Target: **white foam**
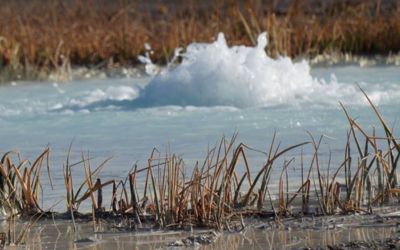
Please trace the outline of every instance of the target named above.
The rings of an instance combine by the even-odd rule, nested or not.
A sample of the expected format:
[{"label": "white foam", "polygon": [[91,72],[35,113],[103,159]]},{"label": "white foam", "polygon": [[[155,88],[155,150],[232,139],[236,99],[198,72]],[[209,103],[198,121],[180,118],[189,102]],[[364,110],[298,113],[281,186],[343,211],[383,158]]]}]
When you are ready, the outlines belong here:
[{"label": "white foam", "polygon": [[[289,57],[282,57],[275,59],[268,57],[264,50],[267,45],[266,33],[259,34],[257,46],[253,47],[240,46],[228,47],[224,35],[220,33],[217,40],[210,44],[192,43],[186,49],[186,53],[180,54],[183,62],[174,68],[169,67],[156,76],[154,76],[154,70],[150,72],[154,77],[151,81],[141,94],[140,100],[151,106],[176,105],[183,106],[233,106],[242,108],[249,107],[287,105],[299,105],[303,103],[324,104],[336,104],[339,100],[349,105],[364,105],[368,103],[353,83],[347,84],[339,83],[334,75],[329,83],[313,78],[310,73],[310,65],[305,61],[294,63]],[[372,100],[376,102],[387,101],[400,96],[399,91],[388,94],[385,87],[374,89],[369,93]],[[154,65],[148,56],[140,58],[147,65],[146,69],[153,69]],[[398,86],[389,86],[396,90],[400,90]]]},{"label": "white foam", "polygon": [[138,109],[138,112],[145,115],[154,115],[158,116],[160,115],[175,116],[184,113],[199,113],[203,114],[219,112],[224,113],[236,112],[240,110],[234,107],[224,106],[206,107],[184,106],[186,107],[178,106],[162,106],[160,107],[142,108]]},{"label": "white foam", "polygon": [[69,106],[87,107],[88,105],[93,104],[98,102],[109,101],[130,101],[136,99],[139,95],[139,91],[131,87],[125,86],[119,86],[115,87],[109,87],[105,90],[99,89],[99,88],[89,92],[85,92],[83,96],[76,98],[70,99]]},{"label": "white foam", "polygon": [[57,89],[57,91],[61,94],[65,94],[65,90],[64,90],[60,88],[58,83],[54,82],[56,83],[53,83],[53,87],[56,89]]},{"label": "white foam", "polygon": [[[45,114],[49,113],[54,114],[59,113],[65,115],[84,114],[88,114],[92,111],[113,110],[119,109],[119,103],[129,102],[135,99],[139,96],[139,92],[137,88],[133,86],[124,86],[96,87],[95,85],[88,90],[81,92],[61,89],[58,83],[53,83],[52,86],[58,91],[45,95],[47,96],[42,95],[41,89],[47,88],[47,85],[18,86],[12,88],[25,88],[29,87],[32,93],[32,98],[18,95],[19,91],[15,91],[15,98],[10,97],[4,98],[0,98],[0,116],[17,116],[23,114],[30,114],[34,115],[39,114]],[[79,89],[81,83],[76,83],[76,89]]]}]

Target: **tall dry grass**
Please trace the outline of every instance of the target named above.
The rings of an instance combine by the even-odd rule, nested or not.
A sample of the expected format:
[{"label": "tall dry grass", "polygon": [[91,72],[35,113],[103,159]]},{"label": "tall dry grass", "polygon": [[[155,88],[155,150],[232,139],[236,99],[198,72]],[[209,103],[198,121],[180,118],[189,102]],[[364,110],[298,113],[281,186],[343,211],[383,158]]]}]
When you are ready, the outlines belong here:
[{"label": "tall dry grass", "polygon": [[111,2],[99,0],[70,1],[54,0],[11,1],[1,0],[0,5],[0,67],[18,70],[58,69],[68,64],[77,65],[101,65],[112,60],[116,65],[137,63],[137,56],[144,53],[144,42],[149,43],[153,49],[152,59],[160,63],[164,63],[171,59],[175,47],[184,47],[193,42],[211,42],[222,31],[230,44],[236,45],[240,44],[249,45],[255,44],[257,35],[264,30],[268,32],[269,40],[268,53],[273,56],[286,55],[293,57],[302,54],[312,55],[332,51],[359,53],[386,53],[400,51],[400,6],[395,4],[389,8],[382,9],[380,0],[361,1],[351,4],[333,4],[322,8],[297,0],[284,9],[277,8],[273,3],[262,3],[256,0],[240,1],[225,0],[209,2],[200,6],[193,3],[174,7],[163,5],[152,8],[146,8],[146,4],[125,0]]}]

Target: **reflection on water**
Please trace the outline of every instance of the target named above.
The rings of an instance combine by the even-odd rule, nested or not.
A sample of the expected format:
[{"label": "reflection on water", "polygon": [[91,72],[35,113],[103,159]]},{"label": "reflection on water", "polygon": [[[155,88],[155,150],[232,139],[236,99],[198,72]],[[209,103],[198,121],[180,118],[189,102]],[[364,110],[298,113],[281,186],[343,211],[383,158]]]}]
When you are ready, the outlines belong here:
[{"label": "reflection on water", "polygon": [[[77,233],[74,233],[73,224],[65,221],[57,221],[56,225],[51,221],[41,222],[32,227],[27,236],[26,245],[15,248],[18,249],[88,249],[92,250],[109,249],[119,250],[132,249],[168,249],[167,244],[180,239],[185,238],[192,233],[189,231],[181,231],[117,232],[113,232],[108,225],[97,226],[97,233],[93,233],[93,227],[91,223],[77,223]],[[333,245],[353,241],[369,241],[374,239],[395,237],[397,230],[396,226],[390,227],[376,227],[343,228],[332,230],[259,230],[252,227],[248,227],[241,233],[222,233],[215,243],[211,245],[204,246],[200,249],[211,250],[224,249],[229,250],[252,249],[296,249],[301,247],[305,247]],[[7,223],[3,223],[0,228],[4,231],[8,230]],[[205,234],[210,231],[194,231],[195,234]],[[90,239],[91,242],[85,242],[79,243],[78,241],[83,239]],[[17,230],[23,225],[18,224]]]}]

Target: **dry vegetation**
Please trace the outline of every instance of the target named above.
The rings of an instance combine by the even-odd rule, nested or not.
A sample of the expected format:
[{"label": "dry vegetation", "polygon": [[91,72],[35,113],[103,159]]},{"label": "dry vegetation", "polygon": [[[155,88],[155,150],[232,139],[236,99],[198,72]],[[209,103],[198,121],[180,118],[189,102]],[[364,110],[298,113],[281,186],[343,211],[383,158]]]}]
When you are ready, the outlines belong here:
[{"label": "dry vegetation", "polygon": [[[223,138],[214,148],[210,149],[204,162],[197,162],[192,171],[188,172],[184,162],[179,156],[168,153],[163,157],[155,148],[144,167],[135,165],[124,180],[101,180],[97,176],[110,157],[94,169],[91,165],[91,155],[82,153],[80,162],[71,163],[70,158],[71,147],[63,171],[66,195],[66,213],[58,214],[40,207],[38,201],[43,189],[41,178],[42,169],[47,168],[49,182],[52,186],[49,164],[49,147],[33,162],[21,159],[18,152],[10,152],[5,154],[0,163],[0,194],[1,208],[4,214],[9,216],[9,242],[19,243],[30,226],[42,217],[50,217],[74,219],[75,217],[92,219],[95,231],[96,219],[118,219],[124,223],[114,226],[119,229],[130,230],[139,227],[159,227],[165,229],[178,229],[194,227],[204,227],[222,230],[231,230],[245,227],[245,217],[258,216],[274,220],[279,224],[280,219],[295,216],[345,214],[351,212],[373,213],[377,206],[389,204],[398,204],[400,191],[397,176],[397,168],[400,156],[400,145],[368,96],[364,93],[382,126],[385,136],[377,137],[374,127],[369,134],[343,109],[350,125],[345,144],[343,164],[331,166],[331,156],[325,152],[320,153],[320,148],[323,137],[316,141],[310,134],[310,142],[305,142],[282,149],[274,136],[265,157],[265,165],[256,172],[250,170],[255,168],[249,165],[246,155],[249,151],[257,151],[243,144],[235,145],[236,134],[229,140]],[[295,158],[285,158],[291,151],[311,146],[314,150],[313,156],[305,161],[301,152],[301,184],[294,186],[290,170]],[[27,217],[31,220],[17,238],[12,232],[17,217]],[[80,165],[87,178],[77,186],[71,170],[77,171]],[[92,213],[83,215],[78,212],[80,205],[85,200],[91,203]],[[278,189],[270,187],[270,181],[272,170],[280,174]],[[278,199],[273,201],[270,194],[278,194]],[[111,199],[107,202],[103,201],[105,196]],[[12,158],[16,158],[19,163],[13,163]],[[293,207],[295,200],[298,206]]]},{"label": "dry vegetation", "polygon": [[55,0],[10,1],[2,0],[0,4],[0,67],[27,77],[34,72],[66,68],[70,65],[90,65],[99,67],[109,65],[111,61],[116,65],[138,63],[137,56],[144,53],[144,43],[148,42],[154,50],[153,59],[161,64],[170,60],[176,47],[184,47],[193,42],[211,42],[219,32],[223,32],[231,44],[253,45],[259,32],[267,31],[270,41],[267,51],[271,56],[286,55],[293,57],[303,54],[313,55],[332,51],[358,53],[381,53],[398,52],[400,48],[400,6],[393,1],[383,9],[381,0],[358,1],[334,1],[330,6],[308,5],[308,1],[294,0],[290,6],[284,10],[274,7],[274,1],[266,5],[257,0],[239,1],[231,0],[211,1],[201,7],[192,4],[172,7],[163,5],[146,9],[145,4],[128,1],[76,0],[69,1]]}]

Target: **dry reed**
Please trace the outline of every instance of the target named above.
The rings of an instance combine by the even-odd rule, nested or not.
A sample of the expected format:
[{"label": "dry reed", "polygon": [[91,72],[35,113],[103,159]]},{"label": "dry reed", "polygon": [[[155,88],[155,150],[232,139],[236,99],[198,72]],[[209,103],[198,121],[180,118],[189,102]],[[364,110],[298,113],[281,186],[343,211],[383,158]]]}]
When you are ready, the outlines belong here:
[{"label": "dry reed", "polygon": [[0,1],[0,69],[4,69],[3,76],[27,78],[40,77],[43,73],[52,70],[68,72],[71,65],[84,65],[96,67],[111,67],[136,64],[139,55],[144,54],[144,43],[150,43],[154,52],[151,56],[153,60],[159,63],[166,63],[173,57],[175,47],[184,47],[193,42],[211,42],[222,31],[231,45],[254,45],[258,34],[263,31],[268,31],[269,44],[266,50],[271,56],[286,55],[293,57],[304,54],[313,55],[334,51],[356,53],[380,53],[387,54],[400,51],[400,7],[393,2],[393,6],[382,7],[379,0],[361,1],[351,4],[334,4],[320,8],[303,1],[295,1],[286,9],[274,8],[274,4],[262,3],[255,0],[242,1],[222,0],[199,6],[188,4],[173,7],[159,4],[158,8],[144,8],[145,4],[128,1],[109,2],[98,0],[72,1],[47,0],[43,1]]}]

